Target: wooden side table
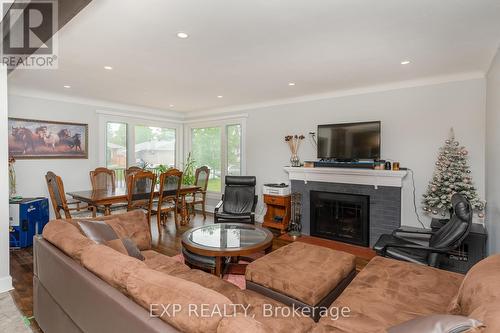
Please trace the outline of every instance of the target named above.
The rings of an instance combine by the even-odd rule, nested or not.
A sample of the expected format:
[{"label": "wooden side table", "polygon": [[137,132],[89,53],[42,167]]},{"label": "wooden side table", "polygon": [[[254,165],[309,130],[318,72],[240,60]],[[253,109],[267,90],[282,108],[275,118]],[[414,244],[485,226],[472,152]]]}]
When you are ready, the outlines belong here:
[{"label": "wooden side table", "polygon": [[264,195],[264,202],[267,206],[267,211],[264,217],[263,226],[280,230],[282,234],[285,233],[288,227],[290,221],[291,209],[291,195],[284,196]]}]

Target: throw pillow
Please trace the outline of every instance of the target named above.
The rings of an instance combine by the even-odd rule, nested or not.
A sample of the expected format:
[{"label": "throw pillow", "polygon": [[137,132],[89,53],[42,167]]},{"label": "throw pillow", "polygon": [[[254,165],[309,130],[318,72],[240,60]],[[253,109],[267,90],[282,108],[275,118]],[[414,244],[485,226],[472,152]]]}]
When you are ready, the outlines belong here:
[{"label": "throw pillow", "polygon": [[136,245],[130,238],[119,238],[115,231],[108,224],[103,221],[96,221],[82,220],[77,222],[84,235],[98,244],[104,244],[123,254],[136,258],[142,261],[145,259]]},{"label": "throw pillow", "polygon": [[451,315],[430,315],[428,316],[424,316],[413,319],[392,327],[388,329],[387,333],[464,333],[472,329],[481,328],[485,327],[482,323],[474,319],[463,316]]}]

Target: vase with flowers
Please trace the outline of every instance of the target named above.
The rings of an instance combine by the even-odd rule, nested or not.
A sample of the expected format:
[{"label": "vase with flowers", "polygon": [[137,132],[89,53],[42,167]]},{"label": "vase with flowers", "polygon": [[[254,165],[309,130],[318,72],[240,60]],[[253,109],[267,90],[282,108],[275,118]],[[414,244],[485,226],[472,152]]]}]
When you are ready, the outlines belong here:
[{"label": "vase with flowers", "polygon": [[285,136],[285,141],[289,146],[291,152],[291,156],[290,161],[292,167],[300,167],[301,165],[300,159],[298,155],[298,151],[300,147],[301,142],[305,139],[305,135],[300,135],[294,134],[296,135],[289,135]]}]

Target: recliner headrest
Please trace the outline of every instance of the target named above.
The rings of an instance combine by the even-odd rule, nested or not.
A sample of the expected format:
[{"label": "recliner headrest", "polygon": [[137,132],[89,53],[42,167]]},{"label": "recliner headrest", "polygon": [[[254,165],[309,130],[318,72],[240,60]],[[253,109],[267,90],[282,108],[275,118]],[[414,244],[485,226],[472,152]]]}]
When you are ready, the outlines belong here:
[{"label": "recliner headrest", "polygon": [[231,186],[255,186],[256,184],[256,177],[254,176],[226,176],[225,179],[225,184]]},{"label": "recliner headrest", "polygon": [[471,206],[469,202],[463,195],[459,193],[454,193],[451,199],[451,201],[454,215],[464,221],[468,221],[471,217],[472,215],[472,211]]}]

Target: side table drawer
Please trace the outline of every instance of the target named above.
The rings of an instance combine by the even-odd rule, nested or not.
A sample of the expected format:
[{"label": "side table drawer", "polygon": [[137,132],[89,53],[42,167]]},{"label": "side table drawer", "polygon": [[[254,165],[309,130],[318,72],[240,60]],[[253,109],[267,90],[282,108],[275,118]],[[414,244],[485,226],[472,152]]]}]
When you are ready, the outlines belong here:
[{"label": "side table drawer", "polygon": [[287,204],[287,197],[281,196],[276,196],[264,195],[264,203],[268,204],[284,206]]}]

